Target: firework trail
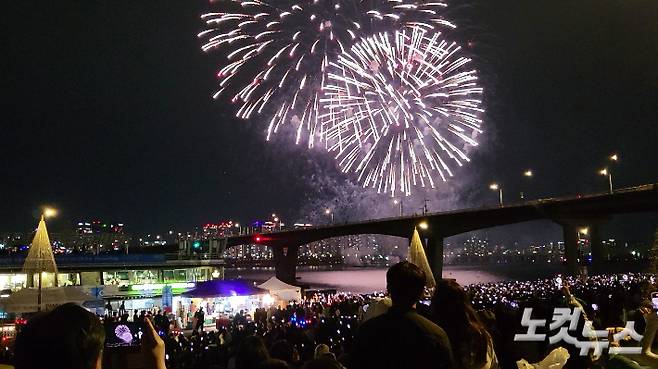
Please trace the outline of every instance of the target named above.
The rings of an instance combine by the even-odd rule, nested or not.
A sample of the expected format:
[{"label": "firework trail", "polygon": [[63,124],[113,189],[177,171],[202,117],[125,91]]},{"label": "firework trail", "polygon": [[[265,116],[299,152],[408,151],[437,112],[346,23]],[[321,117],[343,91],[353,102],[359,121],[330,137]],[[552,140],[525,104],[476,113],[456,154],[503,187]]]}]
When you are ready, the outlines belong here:
[{"label": "firework trail", "polygon": [[226,55],[225,61],[218,70],[219,87],[212,97],[225,96],[239,106],[236,116],[247,119],[259,113],[267,117],[267,140],[285,124],[292,124],[296,132],[295,142],[299,144],[304,137],[308,137],[308,146],[313,147],[316,141],[322,141],[325,134],[318,126],[321,87],[326,81],[326,68],[339,54],[347,51],[354,41],[363,36],[390,29],[398,29],[402,26],[415,26],[430,30],[456,27],[451,23],[441,18],[440,14],[446,4],[438,2],[416,2],[409,0],[368,0],[364,1],[344,0],[304,0],[296,2],[277,0],[234,0],[222,4],[223,11],[201,15],[207,28],[197,36],[205,40],[202,49],[208,51],[215,49],[223,50]]},{"label": "firework trail", "polygon": [[443,181],[454,174],[451,167],[460,166],[469,161],[467,147],[477,146],[476,136],[481,132],[481,88],[477,86],[477,72],[469,67],[470,59],[460,55],[460,46],[443,38],[441,33],[414,25],[392,33],[384,32],[359,40],[328,65],[327,76],[320,102],[323,113],[319,116],[329,150],[334,152],[343,172],[356,172],[361,185],[395,196],[397,191],[408,196],[413,186],[435,188],[439,179]]}]

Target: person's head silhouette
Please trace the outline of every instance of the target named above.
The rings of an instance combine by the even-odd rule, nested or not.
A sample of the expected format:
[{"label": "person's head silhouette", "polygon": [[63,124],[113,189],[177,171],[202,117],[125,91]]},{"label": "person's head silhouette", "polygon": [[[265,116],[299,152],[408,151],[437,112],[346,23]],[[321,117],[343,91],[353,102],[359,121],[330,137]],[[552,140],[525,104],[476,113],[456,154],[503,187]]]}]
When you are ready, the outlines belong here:
[{"label": "person's head silhouette", "polygon": [[101,359],[105,336],[105,331],[99,319],[94,315],[79,306],[71,303],[60,306],[49,312],[38,315],[32,318],[17,337],[15,347],[15,356],[14,365],[16,369],[40,369],[44,368],[57,369],[99,369],[101,365]]}]

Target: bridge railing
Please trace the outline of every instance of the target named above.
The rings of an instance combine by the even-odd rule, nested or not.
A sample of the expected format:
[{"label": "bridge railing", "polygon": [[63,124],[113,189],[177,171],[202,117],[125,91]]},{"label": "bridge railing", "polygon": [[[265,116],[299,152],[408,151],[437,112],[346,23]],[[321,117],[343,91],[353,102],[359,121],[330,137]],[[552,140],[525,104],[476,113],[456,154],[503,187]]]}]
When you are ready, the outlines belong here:
[{"label": "bridge railing", "polygon": [[[335,223],[322,225],[318,225],[301,229],[292,229],[280,231],[258,233],[258,234],[283,233],[292,233],[313,230],[319,230],[347,225],[365,225],[389,220],[406,219],[416,219],[439,214],[443,214],[448,215],[453,213],[476,212],[488,209],[495,209],[501,206],[484,205],[467,209],[455,209],[424,214],[414,214],[381,218],[362,221]],[[515,202],[504,205],[505,208],[521,206],[536,205],[546,205],[547,203],[574,200],[578,200],[587,199],[605,196],[611,196],[629,193],[655,191],[658,187],[658,183],[647,184],[616,189],[612,193],[608,192],[603,192],[578,195],[551,197],[537,199],[520,202]],[[229,238],[248,237],[252,234],[241,234],[227,237]]]},{"label": "bridge railing", "polygon": [[[114,264],[140,264],[161,263],[167,261],[166,254],[100,254],[98,255],[63,255],[54,257],[58,266],[81,265]],[[0,267],[20,267],[24,264],[25,256],[9,256],[0,258]]]}]

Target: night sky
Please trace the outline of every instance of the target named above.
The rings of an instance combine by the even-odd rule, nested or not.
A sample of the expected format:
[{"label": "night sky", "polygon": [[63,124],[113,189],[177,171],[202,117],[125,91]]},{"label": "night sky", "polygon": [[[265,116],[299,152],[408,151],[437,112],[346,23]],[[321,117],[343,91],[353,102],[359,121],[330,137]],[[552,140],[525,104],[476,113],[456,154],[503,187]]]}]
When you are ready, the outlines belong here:
[{"label": "night sky", "polygon": [[[4,2],[0,20],[0,54],[2,119],[0,129],[0,231],[23,231],[31,229],[41,204],[54,204],[62,213],[52,226],[63,227],[82,219],[120,220],[137,232],[189,229],[205,222],[231,218],[244,222],[276,212],[291,220],[304,219],[309,203],[333,196],[327,188],[317,186],[314,170],[341,183],[346,179],[335,172],[330,159],[289,145],[282,139],[270,144],[264,141],[264,119],[245,122],[233,118],[234,107],[223,101],[212,101],[218,56],[201,52],[197,33],[202,30],[201,13],[218,8],[205,1],[39,1],[15,0]],[[613,168],[616,187],[658,181],[658,2],[654,0],[529,1],[485,0],[463,3],[453,2],[449,15],[461,28],[451,36],[461,42],[469,41],[474,58],[481,70],[487,110],[486,135],[472,162],[450,183],[451,206],[433,203],[435,209],[496,203],[496,197],[486,188],[490,181],[499,181],[510,195],[525,189],[533,198],[607,190],[607,180],[597,174],[611,152],[619,152],[622,160]],[[657,217],[631,217],[619,227],[628,234],[638,231],[648,237],[657,224]],[[522,171],[531,167],[535,173],[531,186],[523,182]]]}]

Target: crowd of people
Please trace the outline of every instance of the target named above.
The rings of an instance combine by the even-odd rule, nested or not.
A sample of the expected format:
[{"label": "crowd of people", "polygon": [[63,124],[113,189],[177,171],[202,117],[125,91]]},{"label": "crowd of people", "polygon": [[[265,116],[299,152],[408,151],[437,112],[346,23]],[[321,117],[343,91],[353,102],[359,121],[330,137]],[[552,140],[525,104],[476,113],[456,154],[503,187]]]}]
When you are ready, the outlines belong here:
[{"label": "crowd of people", "polygon": [[[601,275],[584,278],[558,276],[554,278],[523,282],[514,281],[462,286],[452,280],[440,280],[432,291],[425,288],[426,278],[421,269],[408,262],[400,262],[387,271],[387,294],[320,294],[289,305],[257,309],[252,316],[242,311],[208,332],[198,325],[191,333],[170,329],[170,321],[160,311],[150,316],[149,312],[114,314],[104,319],[106,324],[115,321],[142,321],[146,324],[142,345],[141,367],[162,369],[225,368],[229,369],[260,368],[374,368],[519,369],[658,368],[658,356],[651,351],[658,326],[658,317],[651,300],[656,284],[654,274]],[[79,306],[68,304],[30,320],[16,342],[13,362],[17,369],[48,368],[84,368],[117,367],[109,352],[103,353],[103,322]]]}]

